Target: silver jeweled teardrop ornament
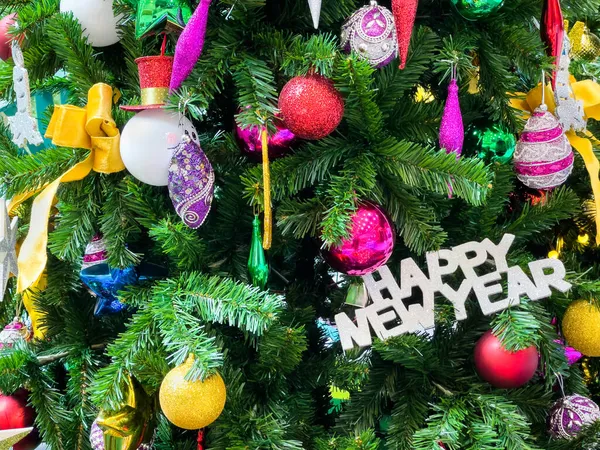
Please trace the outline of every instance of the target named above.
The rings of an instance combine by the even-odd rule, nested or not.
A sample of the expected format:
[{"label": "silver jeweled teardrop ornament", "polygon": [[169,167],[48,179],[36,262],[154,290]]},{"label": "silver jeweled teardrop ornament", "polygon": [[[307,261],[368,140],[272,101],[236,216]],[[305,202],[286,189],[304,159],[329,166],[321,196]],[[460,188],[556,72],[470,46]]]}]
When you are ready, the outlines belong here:
[{"label": "silver jeweled teardrop ornament", "polygon": [[396,35],[396,30],[392,13],[387,8],[378,5],[376,1],[372,0],[369,5],[362,7],[351,16],[342,27],[341,40],[341,46],[347,52],[353,51],[365,59],[373,66],[377,68],[383,67],[392,61],[398,54]]},{"label": "silver jeweled teardrop ornament", "polygon": [[214,192],[215,175],[211,164],[207,157],[200,147],[189,136],[183,136],[179,144],[175,148],[169,169],[168,186],[170,196],[177,213],[188,227],[195,229],[200,227],[204,222],[210,210]]}]

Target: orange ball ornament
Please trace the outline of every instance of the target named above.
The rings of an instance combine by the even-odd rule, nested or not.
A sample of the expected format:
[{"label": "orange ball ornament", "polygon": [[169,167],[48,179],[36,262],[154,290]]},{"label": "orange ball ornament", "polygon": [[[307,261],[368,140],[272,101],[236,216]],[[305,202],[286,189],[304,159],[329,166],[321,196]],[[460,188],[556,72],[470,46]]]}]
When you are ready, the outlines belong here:
[{"label": "orange ball ornament", "polygon": [[161,409],[169,421],[181,428],[191,430],[204,428],[214,422],[220,415],[224,408],[226,400],[226,387],[222,378],[217,372],[203,381],[188,381],[184,378],[193,366],[193,356],[190,356],[185,363],[171,370],[164,378],[160,388],[159,397]]}]

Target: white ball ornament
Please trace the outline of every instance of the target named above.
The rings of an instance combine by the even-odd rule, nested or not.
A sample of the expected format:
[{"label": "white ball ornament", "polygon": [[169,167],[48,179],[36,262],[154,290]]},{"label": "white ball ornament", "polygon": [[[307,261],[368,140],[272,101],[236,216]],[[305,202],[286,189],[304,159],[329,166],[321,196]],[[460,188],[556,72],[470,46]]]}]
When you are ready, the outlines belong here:
[{"label": "white ball ornament", "polygon": [[105,47],[117,43],[120,39],[117,28],[118,17],[115,16],[113,9],[113,0],[61,0],[60,5],[60,12],[72,12],[74,16],[80,23],[82,27],[84,36],[86,36],[90,44],[94,47]]},{"label": "white ball ornament", "polygon": [[[127,169],[134,177],[147,184],[158,186],[167,186],[169,169],[174,150],[182,135],[187,135],[199,145],[199,140],[197,132],[190,120],[180,114],[161,109],[149,109],[138,113],[128,121],[123,130],[120,145],[121,157]],[[176,135],[176,141],[171,143],[167,140],[170,135]]]}]

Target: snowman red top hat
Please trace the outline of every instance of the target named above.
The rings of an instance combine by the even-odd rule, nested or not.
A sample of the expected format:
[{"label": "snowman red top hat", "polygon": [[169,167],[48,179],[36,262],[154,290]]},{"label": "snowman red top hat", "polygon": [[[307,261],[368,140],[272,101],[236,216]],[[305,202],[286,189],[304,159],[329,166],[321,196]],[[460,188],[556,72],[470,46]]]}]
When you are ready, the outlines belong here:
[{"label": "snowman red top hat", "polygon": [[141,94],[141,105],[127,105],[119,107],[124,110],[136,112],[145,110],[162,108],[165,104],[166,99],[169,93],[169,87],[173,66],[173,57],[161,55],[159,56],[147,56],[138,58],[135,61],[138,66],[140,80]]}]

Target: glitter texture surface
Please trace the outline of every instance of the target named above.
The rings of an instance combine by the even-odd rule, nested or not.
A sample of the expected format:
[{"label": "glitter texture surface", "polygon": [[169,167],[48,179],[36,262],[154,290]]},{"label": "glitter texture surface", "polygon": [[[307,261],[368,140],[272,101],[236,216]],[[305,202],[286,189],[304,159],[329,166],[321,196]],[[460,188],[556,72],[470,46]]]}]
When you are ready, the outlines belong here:
[{"label": "glitter texture surface", "polygon": [[571,146],[556,117],[539,107],[526,123],[523,133],[519,139],[513,160],[518,179],[527,186],[534,189],[551,189],[565,182],[571,172],[573,164],[573,154]]},{"label": "glitter texture surface", "polygon": [[459,157],[463,149],[464,138],[464,129],[462,115],[459,102],[458,93],[458,88],[456,79],[452,79],[448,87],[448,94],[440,126],[439,139],[440,148],[445,149],[447,153],[455,152]]},{"label": "glitter texture surface", "polygon": [[316,74],[292,78],[283,88],[279,97],[279,107],[286,127],[300,138],[314,140],[323,138],[333,132],[342,120],[344,109],[344,102],[342,96],[334,87],[332,81],[322,76]]},{"label": "glitter texture surface", "polygon": [[583,22],[576,22],[572,28],[568,35],[571,42],[571,56],[589,61],[591,61],[600,56],[600,39],[589,30]]},{"label": "glitter texture surface", "polygon": [[400,60],[399,68],[402,69],[405,67],[408,54],[408,51],[417,11],[418,4],[418,0],[392,0],[392,9],[396,30]]},{"label": "glitter texture surface", "polygon": [[219,374],[215,374],[203,381],[186,381],[185,377],[193,365],[193,360],[191,356],[185,363],[171,370],[164,378],[160,388],[159,398],[161,408],[166,417],[175,425],[181,428],[191,430],[199,429],[209,425],[217,419],[224,408],[226,399],[226,388],[223,380]]},{"label": "glitter texture surface", "polygon": [[563,318],[562,325],[562,332],[568,344],[585,355],[592,357],[600,357],[600,310],[593,304],[585,300],[578,300],[571,303],[567,309]]},{"label": "glitter texture surface", "polygon": [[360,205],[352,217],[351,230],[348,238],[338,245],[322,251],[323,257],[334,270],[353,276],[358,276],[373,272],[388,261],[394,249],[395,237],[394,228],[389,218],[379,206],[369,202],[366,202]]},{"label": "glitter texture surface", "polygon": [[215,175],[211,164],[207,157],[198,144],[189,138],[185,136],[174,151],[169,170],[168,185],[170,197],[177,213],[188,227],[195,229],[200,227],[204,222],[210,210],[214,192]]},{"label": "glitter texture surface", "polygon": [[170,90],[175,90],[179,88],[183,82],[190,74],[201,55],[204,46],[208,17],[208,11],[212,0],[202,0],[199,4],[188,23],[184,29],[177,42],[174,60],[173,71],[170,82]]},{"label": "glitter texture surface", "polygon": [[390,63],[396,56],[398,52],[395,24],[392,14],[387,8],[377,5],[376,1],[372,0],[370,5],[363,7],[354,13],[342,27],[341,46],[347,52],[352,51],[367,61],[376,68],[382,67]]},{"label": "glitter texture surface", "polygon": [[[155,95],[143,95],[144,90],[152,90],[158,88],[168,88],[171,78],[173,67],[173,57],[167,56],[147,56],[136,59],[135,61],[138,66],[140,86],[142,93],[142,98],[155,98]],[[128,111],[141,111],[147,109],[152,109],[161,108],[164,104],[164,102],[148,105],[131,105],[121,106],[121,109]]]},{"label": "glitter texture surface", "polygon": [[597,404],[590,399],[580,395],[570,395],[559,400],[553,405],[548,418],[548,431],[554,438],[563,439],[570,439],[576,436],[583,426],[591,424],[600,419],[600,409]]}]

